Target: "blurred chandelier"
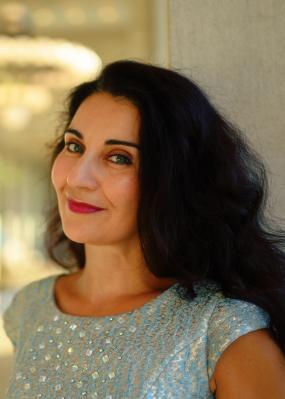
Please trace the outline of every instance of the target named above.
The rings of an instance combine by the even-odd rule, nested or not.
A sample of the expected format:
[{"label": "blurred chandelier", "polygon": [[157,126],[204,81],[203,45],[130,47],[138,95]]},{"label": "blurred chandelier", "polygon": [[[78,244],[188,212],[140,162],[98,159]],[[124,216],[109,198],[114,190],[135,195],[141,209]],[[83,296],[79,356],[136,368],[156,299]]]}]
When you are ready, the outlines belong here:
[{"label": "blurred chandelier", "polygon": [[4,128],[16,130],[27,124],[33,114],[47,109],[52,103],[52,90],[67,89],[84,81],[95,78],[101,68],[101,60],[94,51],[80,44],[70,42],[65,40],[34,36],[33,31],[33,22],[31,13],[23,4],[10,2],[0,8],[0,122]]}]

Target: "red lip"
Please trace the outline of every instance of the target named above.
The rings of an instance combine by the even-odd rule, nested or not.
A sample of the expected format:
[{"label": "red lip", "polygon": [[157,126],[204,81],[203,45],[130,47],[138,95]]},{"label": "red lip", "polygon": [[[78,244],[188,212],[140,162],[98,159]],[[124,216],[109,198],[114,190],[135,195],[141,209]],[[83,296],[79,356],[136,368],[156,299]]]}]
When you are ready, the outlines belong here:
[{"label": "red lip", "polygon": [[104,210],[105,209],[97,207],[93,205],[92,205],[82,202],[78,202],[74,200],[70,199],[68,199],[68,203],[69,209],[75,212],[82,213],[89,213],[96,212],[102,210]]}]

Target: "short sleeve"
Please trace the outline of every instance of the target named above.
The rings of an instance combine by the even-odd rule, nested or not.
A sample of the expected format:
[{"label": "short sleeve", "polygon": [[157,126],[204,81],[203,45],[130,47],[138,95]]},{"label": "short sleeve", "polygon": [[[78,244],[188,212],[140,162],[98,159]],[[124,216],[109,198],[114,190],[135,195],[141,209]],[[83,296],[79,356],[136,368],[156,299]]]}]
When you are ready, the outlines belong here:
[{"label": "short sleeve", "polygon": [[5,310],[2,316],[3,320],[3,325],[4,329],[15,350],[17,347],[19,337],[19,333],[20,321],[22,312],[23,300],[22,296],[23,296],[22,290],[19,290],[13,297],[11,302]]},{"label": "short sleeve", "polygon": [[269,327],[270,317],[266,311],[260,307],[252,303],[246,301],[224,297],[218,301],[209,321],[208,332],[208,348],[207,352],[208,362],[208,371],[209,381],[212,376],[217,362],[223,352],[234,340],[243,335],[256,330]]}]

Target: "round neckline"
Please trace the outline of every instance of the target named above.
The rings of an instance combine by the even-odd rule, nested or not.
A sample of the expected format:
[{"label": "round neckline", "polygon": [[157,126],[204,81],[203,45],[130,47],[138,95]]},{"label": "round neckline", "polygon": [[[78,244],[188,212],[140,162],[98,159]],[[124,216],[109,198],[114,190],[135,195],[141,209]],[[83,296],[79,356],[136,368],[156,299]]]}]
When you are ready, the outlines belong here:
[{"label": "round neckline", "polygon": [[179,286],[179,282],[174,283],[174,284],[165,290],[163,292],[140,307],[127,312],[120,313],[100,316],[88,316],[74,315],[67,313],[63,312],[58,306],[56,301],[55,292],[55,285],[56,281],[59,277],[64,275],[68,275],[66,272],[61,274],[53,275],[49,277],[50,279],[50,293],[49,291],[50,302],[53,309],[57,314],[66,319],[89,320],[105,320],[110,318],[112,319],[134,315],[138,313],[144,313],[146,312],[155,305],[158,305],[169,297],[172,292]]}]

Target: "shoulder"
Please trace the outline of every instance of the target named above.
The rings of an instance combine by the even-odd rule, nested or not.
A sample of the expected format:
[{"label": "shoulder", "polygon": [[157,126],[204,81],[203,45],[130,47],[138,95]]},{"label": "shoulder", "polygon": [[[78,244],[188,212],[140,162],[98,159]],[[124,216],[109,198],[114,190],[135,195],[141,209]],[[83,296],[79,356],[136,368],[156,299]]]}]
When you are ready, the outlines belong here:
[{"label": "shoulder", "polygon": [[40,279],[34,280],[27,284],[21,287],[16,293],[13,299],[14,302],[19,302],[21,301],[23,303],[28,304],[35,301],[35,298],[39,299],[39,300],[46,295],[47,291],[54,280],[55,276],[51,275]]},{"label": "shoulder", "polygon": [[251,332],[236,339],[222,354],[217,363],[212,383],[212,391],[215,392],[217,398],[222,399],[230,397],[234,399],[239,397],[241,391],[244,398],[278,398],[285,397],[285,357],[278,345],[274,341],[268,329],[259,329],[261,330]]},{"label": "shoulder", "polygon": [[49,276],[44,278],[33,281],[19,288],[14,294],[10,303],[4,312],[3,315],[4,320],[13,316],[15,317],[21,313],[29,308],[29,305],[37,303],[34,301],[37,300],[44,296],[55,276]]},{"label": "shoulder", "polygon": [[224,295],[221,286],[218,282],[209,279],[195,284],[194,291],[197,295],[196,300],[203,308],[207,308],[208,313],[207,322],[208,328],[207,333],[211,339],[217,336],[217,329],[224,331],[224,337],[228,333],[234,330],[253,329],[256,327],[267,327],[270,320],[269,314],[261,307],[251,302],[245,300],[233,298]]},{"label": "shoulder", "polygon": [[19,340],[20,332],[24,325],[26,320],[29,320],[29,315],[46,300],[48,289],[54,278],[54,276],[50,276],[33,281],[23,286],[17,290],[9,304],[4,311],[2,315],[3,327],[7,335],[10,339],[14,347],[16,348]]},{"label": "shoulder", "polygon": [[[212,348],[216,344],[224,342],[224,349],[227,343],[225,338],[234,338],[245,333],[259,328],[263,328],[267,327],[270,321],[269,314],[262,308],[254,303],[239,299],[232,298],[225,296],[219,283],[213,280],[207,279],[194,284],[195,298],[191,300],[191,306],[185,306],[185,312],[188,308],[191,314],[202,322],[206,329],[205,333],[207,336]],[[184,296],[184,287],[181,295]]]},{"label": "shoulder", "polygon": [[227,297],[219,290],[215,295],[216,301],[208,321],[207,340],[208,377],[211,384],[211,391],[214,378],[214,374],[218,361],[227,348],[234,342],[249,333],[268,328],[270,323],[270,316],[263,308],[253,303],[246,301]]},{"label": "shoulder", "polygon": [[224,296],[221,290],[215,294],[216,301],[208,323],[208,336],[210,341],[218,343],[223,341],[223,350],[229,344],[229,340],[234,339],[248,332],[263,328],[268,328],[270,321],[270,316],[264,309],[254,303],[239,299],[236,299]]}]

